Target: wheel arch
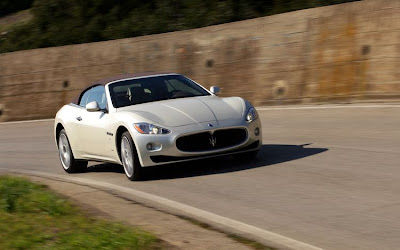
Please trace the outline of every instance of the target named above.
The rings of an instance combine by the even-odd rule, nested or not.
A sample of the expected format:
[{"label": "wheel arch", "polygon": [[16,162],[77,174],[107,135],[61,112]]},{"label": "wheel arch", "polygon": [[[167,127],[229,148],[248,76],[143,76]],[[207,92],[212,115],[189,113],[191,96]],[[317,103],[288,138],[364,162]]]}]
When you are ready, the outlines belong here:
[{"label": "wheel arch", "polygon": [[56,139],[57,146],[58,146],[59,136],[60,133],[63,128],[64,130],[64,126],[59,122],[56,127],[55,135]]},{"label": "wheel arch", "polygon": [[126,124],[120,124],[117,129],[115,135],[115,147],[117,151],[118,157],[118,158],[122,163],[121,154],[121,146],[122,134],[126,132],[130,133],[131,136],[134,149],[135,150],[141,166],[143,166],[143,164],[141,156],[139,152],[139,150],[135,141],[135,139],[131,131],[127,128]]},{"label": "wheel arch", "polygon": [[118,156],[121,161],[121,146],[122,134],[127,131],[129,131],[124,125],[120,125],[117,129],[117,130],[115,134],[115,142],[118,155]]}]

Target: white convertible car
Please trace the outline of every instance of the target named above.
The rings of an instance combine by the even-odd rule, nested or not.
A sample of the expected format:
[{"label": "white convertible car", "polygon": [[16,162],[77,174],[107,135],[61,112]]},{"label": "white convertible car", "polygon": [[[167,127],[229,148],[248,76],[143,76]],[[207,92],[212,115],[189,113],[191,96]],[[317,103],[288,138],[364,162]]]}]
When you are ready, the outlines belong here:
[{"label": "white convertible car", "polygon": [[54,132],[62,166],[67,173],[85,171],[88,161],[108,162],[122,164],[127,177],[131,180],[136,180],[140,179],[143,167],[224,155],[233,154],[251,159],[256,155],[262,145],[261,126],[256,110],[250,103],[239,97],[222,98],[215,95],[219,92],[219,87],[211,87],[209,91],[193,81],[181,75],[173,73],[166,74],[126,75],[98,82],[85,89],[75,101],[62,107],[56,115]]}]

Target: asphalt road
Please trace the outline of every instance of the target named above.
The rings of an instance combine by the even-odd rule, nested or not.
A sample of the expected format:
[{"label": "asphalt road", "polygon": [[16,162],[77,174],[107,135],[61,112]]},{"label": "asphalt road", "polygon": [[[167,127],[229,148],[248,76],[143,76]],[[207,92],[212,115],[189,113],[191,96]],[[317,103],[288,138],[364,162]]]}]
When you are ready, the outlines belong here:
[{"label": "asphalt road", "polygon": [[[141,191],[162,197],[219,215],[324,249],[397,249],[400,244],[400,105],[384,106],[342,107],[322,106],[315,108],[260,108],[259,113],[262,120],[264,144],[257,162],[247,163],[237,161],[230,157],[182,164],[154,167],[147,170],[147,180],[139,182],[128,182],[120,166],[102,164],[92,165],[87,173],[75,175],[88,180],[95,180]],[[53,140],[52,121],[0,124],[0,168],[33,170],[65,175],[59,162],[55,144]]]}]

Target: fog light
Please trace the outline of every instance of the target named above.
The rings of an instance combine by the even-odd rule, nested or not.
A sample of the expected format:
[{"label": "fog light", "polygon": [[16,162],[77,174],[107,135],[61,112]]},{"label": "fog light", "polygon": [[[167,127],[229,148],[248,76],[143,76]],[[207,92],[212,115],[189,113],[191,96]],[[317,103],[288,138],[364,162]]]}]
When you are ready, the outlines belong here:
[{"label": "fog light", "polygon": [[260,133],[260,129],[258,127],[254,130],[254,133],[257,137]]},{"label": "fog light", "polygon": [[153,150],[154,147],[152,143],[148,143],[146,146],[147,150]]}]

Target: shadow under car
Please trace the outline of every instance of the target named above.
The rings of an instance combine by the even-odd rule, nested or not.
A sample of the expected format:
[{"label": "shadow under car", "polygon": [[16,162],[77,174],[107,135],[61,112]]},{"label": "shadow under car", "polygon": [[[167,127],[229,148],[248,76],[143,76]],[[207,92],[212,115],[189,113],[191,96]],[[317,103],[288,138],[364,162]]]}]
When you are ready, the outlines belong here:
[{"label": "shadow under car", "polygon": [[[329,149],[323,148],[313,148],[305,147],[311,144],[297,145],[269,144],[264,144],[260,150],[256,159],[252,160],[241,159],[235,156],[223,156],[199,160],[148,167],[144,168],[144,177],[143,181],[183,178],[191,177],[226,173],[251,169],[255,168],[271,166],[272,165],[291,161],[307,157],[327,151]],[[87,172],[105,172],[124,173],[123,167],[121,165],[111,164],[96,164],[88,167]]]}]

